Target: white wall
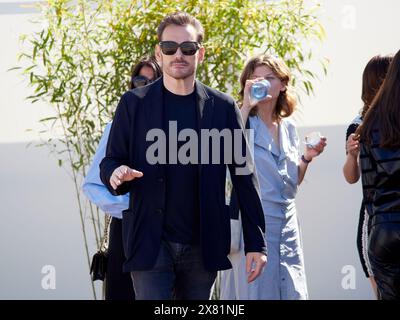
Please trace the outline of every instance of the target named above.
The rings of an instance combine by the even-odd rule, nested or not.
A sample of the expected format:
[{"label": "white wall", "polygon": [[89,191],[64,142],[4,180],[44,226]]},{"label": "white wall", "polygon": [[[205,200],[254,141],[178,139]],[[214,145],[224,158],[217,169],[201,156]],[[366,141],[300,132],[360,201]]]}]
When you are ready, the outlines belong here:
[{"label": "white wall", "polygon": [[[19,50],[18,38],[20,34],[31,32],[35,27],[28,21],[34,15],[26,9],[0,1],[0,109],[0,176],[1,180],[0,199],[0,251],[2,255],[0,262],[0,299],[91,299],[91,295],[78,212],[76,208],[73,185],[67,174],[56,166],[56,162],[45,149],[31,147],[26,149],[26,144],[37,139],[37,134],[24,131],[29,128],[40,128],[36,122],[50,112],[50,107],[39,104],[31,105],[23,99],[31,93],[17,72],[5,72],[16,64],[16,55]],[[340,170],[344,161],[344,137],[346,126],[361,107],[361,74],[366,63],[374,54],[396,52],[400,47],[397,32],[400,28],[400,23],[396,16],[400,9],[400,2],[393,0],[383,0],[379,2],[363,1],[324,0],[323,4],[324,12],[321,17],[327,32],[327,39],[322,46],[315,46],[317,56],[327,56],[330,60],[329,74],[316,84],[316,96],[303,99],[304,108],[298,116],[301,136],[312,130],[319,130],[328,137],[328,146],[325,153],[312,164],[298,195],[298,207],[302,228],[310,298],[315,299],[373,299],[369,285],[361,270],[355,243],[359,205],[361,198],[361,185],[350,186],[345,183]],[[55,290],[44,290],[41,285],[42,275],[41,270],[44,265],[53,265],[56,269],[57,281]],[[355,288],[346,290],[342,286],[342,268],[347,265],[354,267],[356,277]]]},{"label": "white wall", "polygon": [[[322,1],[324,12],[320,18],[326,29],[327,38],[322,46],[315,45],[316,56],[329,58],[330,62],[327,76],[321,76],[322,81],[315,83],[316,92],[314,97],[303,97],[303,107],[298,115],[301,136],[311,131],[318,130],[328,137],[328,148],[310,167],[305,182],[301,185],[297,200],[299,215],[302,226],[306,267],[311,299],[369,299],[373,298],[368,282],[361,268],[356,247],[356,234],[361,196],[361,184],[348,185],[342,175],[342,166],[345,160],[345,134],[347,126],[362,107],[361,96],[361,81],[363,69],[371,57],[377,54],[385,54],[396,53],[400,48],[399,38],[396,34],[400,27],[400,22],[397,15],[400,9],[400,2],[393,0],[384,0],[379,2],[356,0],[351,1],[335,0]],[[343,289],[342,280],[346,287],[348,271],[354,269],[356,274],[355,289]]]}]

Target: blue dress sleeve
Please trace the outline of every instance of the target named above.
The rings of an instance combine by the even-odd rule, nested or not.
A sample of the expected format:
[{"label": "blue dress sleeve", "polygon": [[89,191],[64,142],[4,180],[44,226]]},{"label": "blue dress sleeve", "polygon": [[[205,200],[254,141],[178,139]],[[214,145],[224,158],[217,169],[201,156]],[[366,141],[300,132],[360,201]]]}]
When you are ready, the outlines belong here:
[{"label": "blue dress sleeve", "polygon": [[106,127],[95,154],[92,163],[84,180],[82,187],[83,192],[90,202],[99,207],[104,212],[116,218],[122,218],[122,211],[128,208],[129,204],[129,196],[128,194],[121,196],[113,196],[102,182],[100,178],[100,173],[99,164],[105,156],[106,148],[111,126],[110,122]]}]

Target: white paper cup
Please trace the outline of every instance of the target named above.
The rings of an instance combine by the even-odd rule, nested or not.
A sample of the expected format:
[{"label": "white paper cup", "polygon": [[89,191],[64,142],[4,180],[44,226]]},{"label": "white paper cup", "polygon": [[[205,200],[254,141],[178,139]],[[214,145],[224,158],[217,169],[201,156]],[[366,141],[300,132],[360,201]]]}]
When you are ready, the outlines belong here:
[{"label": "white paper cup", "polygon": [[309,148],[313,148],[318,145],[318,144],[320,141],[322,136],[320,132],[312,132],[307,135],[306,135],[305,139],[305,143]]}]

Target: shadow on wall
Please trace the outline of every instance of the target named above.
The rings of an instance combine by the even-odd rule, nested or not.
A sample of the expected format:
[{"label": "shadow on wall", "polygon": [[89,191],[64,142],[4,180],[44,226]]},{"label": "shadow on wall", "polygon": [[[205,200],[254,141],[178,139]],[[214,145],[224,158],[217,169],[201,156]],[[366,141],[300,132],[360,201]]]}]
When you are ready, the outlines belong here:
[{"label": "shadow on wall", "polygon": [[[47,148],[28,147],[23,143],[17,144],[1,144],[2,155],[0,159],[0,176],[2,180],[2,186],[0,195],[1,211],[0,236],[1,234],[0,249],[2,255],[0,263],[0,299],[92,299],[90,283],[79,218],[72,181],[63,169],[59,168],[55,159],[48,154]],[[52,284],[44,277],[55,270],[55,289],[52,289]]]},{"label": "shadow on wall", "polygon": [[[83,242],[72,182],[66,173],[58,167],[54,158],[49,156],[46,148],[26,148],[26,144],[2,144],[0,162],[2,185],[0,200],[2,204],[2,222],[0,226],[0,251],[2,255],[0,266],[0,299],[92,299]],[[328,138],[328,146],[325,152],[311,164],[305,180],[301,186],[297,201],[300,222],[302,229],[308,285],[311,299],[372,299],[373,295],[361,269],[356,248],[356,235],[359,207],[361,199],[361,188],[359,184],[350,186],[345,182],[341,171],[345,156],[345,126],[332,126],[332,127],[298,128],[301,138],[310,131],[319,131]],[[42,268],[47,265],[54,266],[56,273],[56,288],[45,290],[42,286],[43,273]]]}]

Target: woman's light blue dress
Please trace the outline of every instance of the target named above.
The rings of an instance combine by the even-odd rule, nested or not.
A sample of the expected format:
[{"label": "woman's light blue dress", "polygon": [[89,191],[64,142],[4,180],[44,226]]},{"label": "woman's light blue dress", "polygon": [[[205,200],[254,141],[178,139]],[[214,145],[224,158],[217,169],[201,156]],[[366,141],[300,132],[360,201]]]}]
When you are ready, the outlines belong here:
[{"label": "woman's light blue dress", "polygon": [[260,188],[262,204],[266,223],[266,238],[268,255],[266,267],[261,275],[250,284],[247,283],[246,264],[243,248],[237,253],[229,255],[234,269],[222,271],[221,280],[221,299],[257,299],[290,300],[307,299],[308,295],[301,238],[295,206],[295,198],[297,191],[299,157],[299,138],[295,127],[292,121],[284,118],[279,125],[279,137],[280,143],[279,148],[275,143],[267,127],[257,115],[249,118],[250,128],[254,130],[254,157]]}]

